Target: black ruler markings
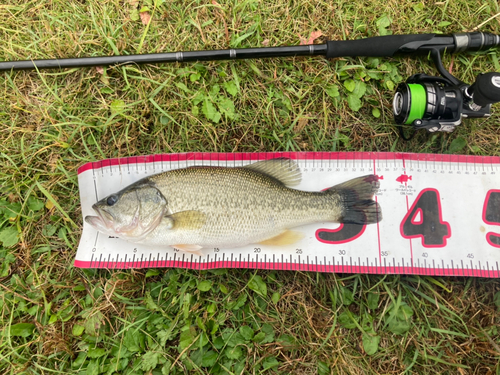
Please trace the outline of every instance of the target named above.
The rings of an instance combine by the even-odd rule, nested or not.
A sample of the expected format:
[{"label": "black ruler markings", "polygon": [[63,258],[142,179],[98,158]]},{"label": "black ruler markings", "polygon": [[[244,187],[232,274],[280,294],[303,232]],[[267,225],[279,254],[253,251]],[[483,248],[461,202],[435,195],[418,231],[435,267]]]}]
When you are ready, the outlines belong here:
[{"label": "black ruler markings", "polygon": [[[245,268],[284,269],[307,270],[321,272],[329,271],[327,267],[330,263],[325,256],[321,262],[316,255],[312,259],[308,254],[304,257],[298,254],[295,258],[291,253],[288,259],[281,254],[281,262],[274,253],[272,259],[265,253],[263,259],[257,254],[248,253],[243,264],[241,257],[241,252],[239,266]],[[482,264],[480,260],[471,260],[465,264],[461,260],[462,268],[457,268],[453,260],[450,260],[451,264],[446,264],[444,258],[437,261],[433,259],[427,264],[427,259],[423,259],[424,264],[422,268],[418,257],[417,259],[418,274],[445,276],[450,275],[493,277],[500,277],[498,261],[491,268],[488,261]],[[377,258],[373,258],[376,269],[364,269],[365,264],[359,256],[356,261],[351,255],[348,259],[342,255],[338,261],[332,255],[332,262],[338,272],[353,273],[370,273],[399,274],[414,273],[413,264],[402,257],[400,262],[393,257],[392,263],[388,262],[385,256],[379,268]],[[141,268],[165,266],[169,264],[160,264],[164,260],[159,252],[156,257],[151,253],[141,253],[139,259],[137,254],[133,254],[130,264],[127,263],[127,253],[124,258],[112,257],[111,253],[106,254],[92,254],[90,262],[90,268],[123,268],[136,267]],[[174,252],[172,257],[166,252],[165,260],[172,260],[171,267],[198,269],[202,262],[206,266],[202,269],[225,268],[238,266],[234,264],[234,255],[232,252],[230,261],[223,252],[221,259],[215,254],[204,257],[199,256],[199,263],[194,259],[191,253],[188,261],[185,253],[179,254]],[[366,267],[374,264],[367,256],[366,261]],[[406,272],[409,268],[412,272]]]}]

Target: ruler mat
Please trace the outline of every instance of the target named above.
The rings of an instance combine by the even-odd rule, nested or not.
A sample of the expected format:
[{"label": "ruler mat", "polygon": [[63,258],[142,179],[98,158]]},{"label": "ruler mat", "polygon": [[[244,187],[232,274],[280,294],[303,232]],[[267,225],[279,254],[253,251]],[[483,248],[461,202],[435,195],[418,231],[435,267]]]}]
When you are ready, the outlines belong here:
[{"label": "ruler mat", "polygon": [[318,191],[359,176],[374,174],[379,177],[380,187],[375,196],[383,211],[383,221],[368,226],[328,223],[319,223],[295,228],[306,235],[300,242],[282,247],[260,245],[256,244],[234,249],[208,248],[202,250],[203,256],[186,253],[170,247],[156,248],[131,243],[99,233],[85,222],[74,265],[83,268],[126,268],[175,267],[197,269],[232,268],[250,268],[348,273],[443,275],[490,277],[500,278],[500,157],[402,153],[337,152],[285,152],[281,153],[190,153],[143,156],[104,160],[85,164],[78,169],[79,185],[83,217],[94,214],[92,204],[141,178],[165,171],[193,166],[208,166],[231,167],[247,165],[260,160],[284,157],[296,160],[302,173],[302,182],[296,189]]}]

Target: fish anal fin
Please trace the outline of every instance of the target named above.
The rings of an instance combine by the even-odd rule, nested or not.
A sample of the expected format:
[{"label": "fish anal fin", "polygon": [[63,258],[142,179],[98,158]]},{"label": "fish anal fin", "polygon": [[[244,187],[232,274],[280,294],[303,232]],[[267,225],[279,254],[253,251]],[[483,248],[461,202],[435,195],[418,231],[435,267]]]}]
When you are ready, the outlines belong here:
[{"label": "fish anal fin", "polygon": [[203,255],[200,250],[202,249],[202,246],[198,245],[188,244],[180,244],[176,245],[172,245],[173,248],[186,252],[194,254],[201,256]]},{"label": "fish anal fin", "polygon": [[304,238],[304,234],[300,232],[288,230],[286,230],[286,231],[276,236],[266,240],[259,242],[259,244],[264,245],[280,246],[289,245],[299,241]]}]

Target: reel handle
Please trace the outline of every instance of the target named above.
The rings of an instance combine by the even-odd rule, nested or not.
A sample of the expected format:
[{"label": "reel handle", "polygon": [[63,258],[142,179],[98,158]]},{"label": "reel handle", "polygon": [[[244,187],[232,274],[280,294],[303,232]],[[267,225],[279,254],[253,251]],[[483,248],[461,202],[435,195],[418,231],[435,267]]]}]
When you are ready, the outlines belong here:
[{"label": "reel handle", "polygon": [[467,94],[471,95],[473,103],[481,107],[484,107],[488,105],[493,103],[500,102],[500,73],[494,72],[489,73],[483,73],[478,76],[473,84],[467,89]]}]

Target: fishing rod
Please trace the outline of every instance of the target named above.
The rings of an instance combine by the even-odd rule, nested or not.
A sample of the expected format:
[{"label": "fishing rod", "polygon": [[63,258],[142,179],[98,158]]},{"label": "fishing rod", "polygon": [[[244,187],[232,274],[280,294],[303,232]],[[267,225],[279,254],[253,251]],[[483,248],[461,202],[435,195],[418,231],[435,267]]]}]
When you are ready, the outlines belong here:
[{"label": "fishing rod", "polygon": [[[480,74],[472,85],[466,84],[447,72],[442,63],[441,54],[446,52],[453,53],[486,50],[500,46],[500,35],[478,32],[471,33],[457,33],[449,35],[439,34],[412,34],[371,37],[357,40],[337,41],[328,41],[323,44],[202,51],[190,51],[150,54],[36,60],[0,62],[0,71],[86,67],[131,64],[150,64],[199,61],[252,59],[263,58],[305,56],[324,56],[328,59],[339,57],[391,57],[397,55],[430,54],[441,77],[430,76],[423,74],[412,75],[406,82],[398,85],[393,102],[393,112],[396,123],[400,125],[412,125],[415,130],[422,129],[432,132],[438,131],[451,132],[461,123],[462,117],[477,118],[490,116],[491,104],[500,101],[500,73]],[[400,127],[402,137],[408,139],[403,133]]]}]

